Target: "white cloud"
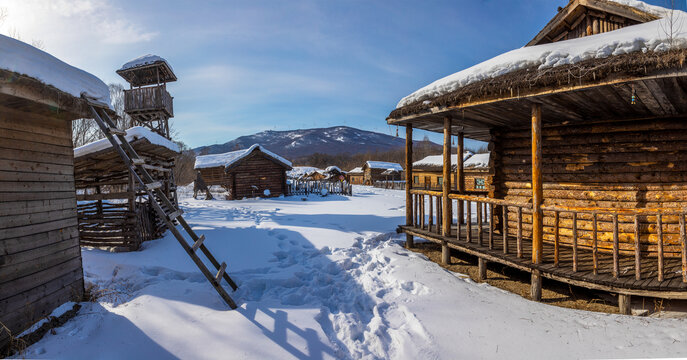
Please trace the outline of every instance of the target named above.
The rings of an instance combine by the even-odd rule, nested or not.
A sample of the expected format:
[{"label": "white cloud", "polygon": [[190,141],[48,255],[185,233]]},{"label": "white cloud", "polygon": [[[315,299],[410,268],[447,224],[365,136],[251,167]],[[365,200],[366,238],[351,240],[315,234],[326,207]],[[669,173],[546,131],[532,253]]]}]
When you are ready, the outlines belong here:
[{"label": "white cloud", "polygon": [[4,33],[11,29],[24,38],[48,39],[57,38],[66,38],[70,40],[82,39],[88,37],[100,40],[104,43],[115,44],[127,44],[150,41],[156,36],[156,32],[148,31],[143,27],[128,20],[123,10],[116,7],[106,0],[52,0],[48,1],[36,0],[4,0],[0,2],[0,6],[7,9],[8,17],[0,30]]}]

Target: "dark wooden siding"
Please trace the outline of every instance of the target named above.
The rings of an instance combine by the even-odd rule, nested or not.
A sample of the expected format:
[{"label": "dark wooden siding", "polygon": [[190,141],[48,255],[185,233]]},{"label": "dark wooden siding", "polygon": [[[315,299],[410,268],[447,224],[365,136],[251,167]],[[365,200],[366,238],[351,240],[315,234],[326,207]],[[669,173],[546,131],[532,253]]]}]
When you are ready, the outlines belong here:
[{"label": "dark wooden siding", "polygon": [[[545,127],[543,131],[543,160],[544,204],[577,207],[629,208],[683,208],[687,205],[687,121],[682,118],[638,122],[615,122]],[[522,202],[531,202],[531,134],[529,130],[513,131],[502,131],[494,130],[492,140],[493,166],[497,171],[490,191],[494,196]],[[679,255],[679,229],[677,217],[665,216],[663,220],[667,255]],[[640,217],[642,250],[652,252],[656,250],[655,216]],[[619,215],[621,249],[630,250],[633,239],[633,218]],[[599,227],[603,230],[599,234],[600,248],[612,248],[611,216],[599,216]],[[581,245],[588,247],[591,243],[591,216],[582,214],[578,225]],[[572,222],[569,214],[561,213],[562,242],[571,242]],[[544,228],[544,241],[553,241],[553,214],[545,211]],[[524,232],[528,237],[531,227],[531,215],[524,214]],[[516,231],[516,214],[512,212],[508,215],[510,231]]]},{"label": "dark wooden siding", "polygon": [[[49,314],[56,307],[69,300],[80,300],[83,294],[83,276],[77,224],[73,163],[73,152],[70,122],[22,112],[0,107],[0,320],[15,335],[23,331],[37,320]],[[6,331],[0,331],[0,349],[7,343],[8,337]]]},{"label": "dark wooden siding", "polygon": [[[232,180],[232,185],[236,185],[232,192],[236,198],[240,198],[254,196],[262,196],[264,190],[269,189],[272,197],[287,193],[286,188],[286,168],[266,157],[261,152],[256,152],[243,160],[229,171],[228,175]],[[258,186],[257,191],[252,188],[253,185]]]}]

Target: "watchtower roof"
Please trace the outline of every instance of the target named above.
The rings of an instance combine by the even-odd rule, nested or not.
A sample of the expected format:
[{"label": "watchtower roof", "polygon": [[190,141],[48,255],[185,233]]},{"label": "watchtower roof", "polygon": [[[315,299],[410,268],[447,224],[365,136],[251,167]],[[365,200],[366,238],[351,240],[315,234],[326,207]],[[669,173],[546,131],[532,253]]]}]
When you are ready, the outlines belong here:
[{"label": "watchtower roof", "polygon": [[178,80],[172,68],[165,59],[159,56],[148,54],[132,60],[126,63],[116,72],[123,78],[133,86],[139,86],[154,85],[160,83],[172,82]]}]

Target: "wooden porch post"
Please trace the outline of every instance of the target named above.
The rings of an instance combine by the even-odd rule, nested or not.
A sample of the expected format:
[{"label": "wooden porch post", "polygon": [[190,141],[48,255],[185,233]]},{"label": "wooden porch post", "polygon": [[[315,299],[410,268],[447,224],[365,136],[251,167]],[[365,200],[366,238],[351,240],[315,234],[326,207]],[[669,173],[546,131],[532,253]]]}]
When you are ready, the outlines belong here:
[{"label": "wooden porch post", "polygon": [[[412,171],[413,134],[413,129],[411,125],[406,125],[406,154],[405,158],[406,180],[405,192],[406,200],[406,225],[409,226],[413,225],[413,205],[411,192],[413,176]],[[412,235],[406,234],[406,248],[414,248],[414,240]]]},{"label": "wooden porch post", "polygon": [[[533,194],[532,199],[532,264],[541,264],[542,260],[543,246],[542,240],[543,232],[543,216],[541,208],[543,200],[543,190],[541,165],[542,161],[542,129],[541,104],[536,103],[532,105],[532,190]],[[536,301],[541,301],[541,276],[539,271],[532,271],[532,299]]]},{"label": "wooden porch post", "polygon": [[[449,117],[444,117],[444,132],[443,155],[443,171],[442,194],[442,235],[446,237],[450,236],[450,231],[452,223],[451,209],[450,208],[451,202],[449,198],[449,194],[451,181],[450,177],[451,167],[451,121]],[[450,264],[450,250],[445,239],[442,243],[442,264]]]},{"label": "wooden porch post", "polygon": [[[459,194],[463,194],[465,191],[465,182],[464,161],[463,157],[464,149],[464,133],[459,131],[458,137],[457,160],[457,173],[456,178],[457,184],[456,188]],[[457,225],[460,226],[463,222],[463,216],[464,211],[463,206],[463,201],[457,201],[457,210],[458,216]]]}]

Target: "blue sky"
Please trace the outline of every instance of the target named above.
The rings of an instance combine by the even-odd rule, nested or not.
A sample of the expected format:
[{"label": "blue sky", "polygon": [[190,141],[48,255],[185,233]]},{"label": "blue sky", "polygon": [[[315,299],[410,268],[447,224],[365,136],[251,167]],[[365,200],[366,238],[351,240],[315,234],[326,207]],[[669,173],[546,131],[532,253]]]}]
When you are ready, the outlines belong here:
[{"label": "blue sky", "polygon": [[[435,80],[504,52],[524,45],[555,15],[557,7],[566,5],[569,0],[524,0],[381,1],[359,0],[283,1],[63,0],[0,0],[0,7],[6,7],[8,17],[0,27],[0,33],[20,35],[24,41],[41,40],[46,51],[71,64],[95,74],[106,82],[124,82],[113,72],[128,60],[150,52],[168,59],[180,80],[168,86],[175,99],[174,125],[181,140],[193,147],[228,141],[236,137],[262,131],[345,125],[395,135],[384,119],[402,97]],[[647,3],[663,6],[664,0],[654,0]],[[424,132],[416,132],[416,138],[422,138]],[[432,140],[440,141],[440,136],[431,135]]]}]

